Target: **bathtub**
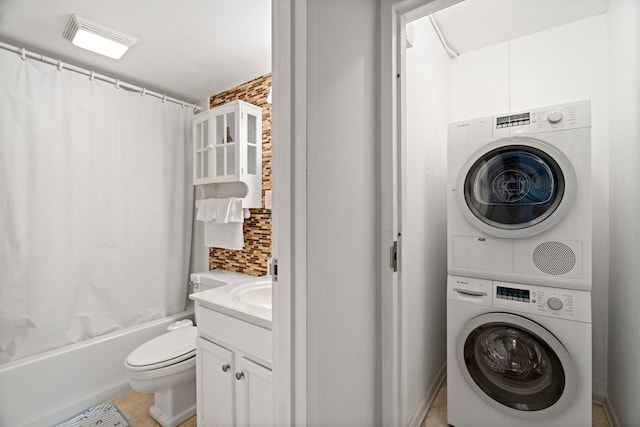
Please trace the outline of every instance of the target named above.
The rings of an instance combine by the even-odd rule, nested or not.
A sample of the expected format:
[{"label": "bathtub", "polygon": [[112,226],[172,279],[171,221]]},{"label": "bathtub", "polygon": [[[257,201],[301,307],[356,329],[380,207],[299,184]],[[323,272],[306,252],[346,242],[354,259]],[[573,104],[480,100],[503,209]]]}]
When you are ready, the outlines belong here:
[{"label": "bathtub", "polygon": [[154,337],[166,332],[166,327],[175,321],[194,317],[192,304],[186,311],[160,319],[131,327],[61,348],[0,365],[0,427],[51,427],[94,405],[103,403],[130,391],[123,360],[136,347]]}]

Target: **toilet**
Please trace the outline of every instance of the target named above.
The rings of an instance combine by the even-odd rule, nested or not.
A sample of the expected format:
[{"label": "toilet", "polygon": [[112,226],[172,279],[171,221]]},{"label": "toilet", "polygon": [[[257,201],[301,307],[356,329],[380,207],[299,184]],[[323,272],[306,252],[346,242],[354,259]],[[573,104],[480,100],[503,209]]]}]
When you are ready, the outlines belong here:
[{"label": "toilet", "polygon": [[[197,329],[190,320],[181,320],[168,327],[168,332],[150,340],[133,350],[127,357],[124,363],[131,388],[136,391],[144,393],[154,393],[154,404],[148,412],[162,427],[174,427],[196,414],[196,341]],[[219,269],[207,272],[191,274],[190,278],[195,292],[200,292],[220,286],[255,280],[254,276]]]}]

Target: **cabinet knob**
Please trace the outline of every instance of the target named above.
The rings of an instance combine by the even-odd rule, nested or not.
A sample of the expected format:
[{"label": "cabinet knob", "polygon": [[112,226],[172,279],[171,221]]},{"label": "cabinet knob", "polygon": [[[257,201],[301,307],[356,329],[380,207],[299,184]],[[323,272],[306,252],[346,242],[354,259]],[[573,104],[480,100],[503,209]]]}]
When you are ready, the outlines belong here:
[{"label": "cabinet knob", "polygon": [[230,365],[228,364],[224,364],[223,366],[222,364],[222,368],[221,366],[223,372],[227,372],[230,368]]},{"label": "cabinet knob", "polygon": [[235,376],[237,380],[241,380],[244,376],[244,372],[242,371],[238,372],[236,372]]}]

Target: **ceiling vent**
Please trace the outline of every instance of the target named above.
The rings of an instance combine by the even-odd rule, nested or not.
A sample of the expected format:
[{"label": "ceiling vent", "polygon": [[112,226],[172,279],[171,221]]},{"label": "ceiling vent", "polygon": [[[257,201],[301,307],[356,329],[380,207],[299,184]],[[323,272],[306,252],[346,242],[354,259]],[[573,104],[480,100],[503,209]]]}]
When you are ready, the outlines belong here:
[{"label": "ceiling vent", "polygon": [[74,14],[70,18],[64,31],[64,37],[72,42],[76,46],[116,59],[120,59],[130,47],[137,42],[137,39],[81,17]]}]

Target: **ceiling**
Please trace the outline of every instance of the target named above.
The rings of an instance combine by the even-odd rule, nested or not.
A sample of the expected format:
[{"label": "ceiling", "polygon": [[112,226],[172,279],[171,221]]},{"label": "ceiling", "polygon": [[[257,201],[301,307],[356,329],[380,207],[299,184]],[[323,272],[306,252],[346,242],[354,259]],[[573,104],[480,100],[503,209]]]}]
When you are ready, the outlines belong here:
[{"label": "ceiling", "polygon": [[[102,0],[0,0],[0,41],[68,62],[148,89],[191,102],[199,101],[265,74],[271,71],[271,1],[267,0]],[[462,53],[605,12],[608,0],[467,0],[434,14],[450,46]],[[62,36],[70,14],[76,14],[138,39],[137,43],[118,61],[76,47]]]},{"label": "ceiling", "polygon": [[467,52],[568,23],[606,12],[608,5],[608,0],[466,0],[434,14],[444,36],[451,47],[459,53]]},{"label": "ceiling", "polygon": [[[155,91],[190,102],[197,102],[265,74],[271,72],[271,1],[267,0],[101,0],[0,0],[0,41],[51,57]],[[115,60],[78,48],[62,36],[69,17],[75,14],[136,38],[137,42],[121,59]]]}]

